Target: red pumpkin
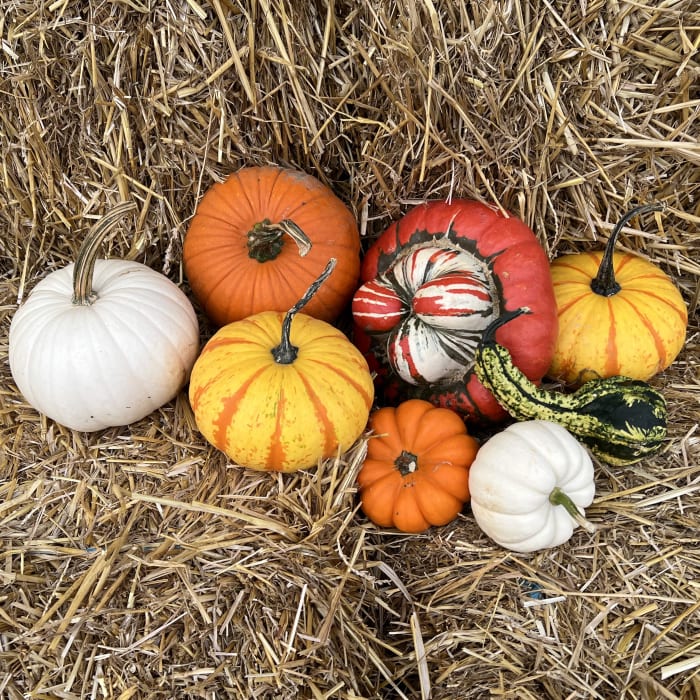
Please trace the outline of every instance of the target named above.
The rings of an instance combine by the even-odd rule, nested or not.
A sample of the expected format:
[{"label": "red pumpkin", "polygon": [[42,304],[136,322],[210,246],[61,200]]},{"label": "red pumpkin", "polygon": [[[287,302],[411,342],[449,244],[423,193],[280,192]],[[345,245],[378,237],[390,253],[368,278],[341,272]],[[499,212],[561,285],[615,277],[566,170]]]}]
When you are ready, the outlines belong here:
[{"label": "red pumpkin", "polygon": [[469,420],[485,423],[502,421],[507,415],[489,391],[479,381],[473,371],[474,352],[487,325],[506,311],[528,306],[531,313],[500,329],[497,341],[509,349],[516,365],[533,381],[540,381],[549,368],[558,331],[556,307],[548,259],[534,233],[519,218],[504,215],[500,210],[475,201],[455,199],[451,202],[433,201],[415,207],[386,230],[367,251],[361,270],[362,285],[352,299],[356,342],[366,355],[388,402],[419,397],[439,406],[450,408]]},{"label": "red pumpkin", "polygon": [[305,311],[309,315],[331,323],[348,304],[357,286],[360,263],[360,240],[356,222],[349,209],[329,188],[310,175],[296,170],[273,167],[246,167],[231,175],[222,183],[214,184],[203,197],[191,222],[183,245],[183,262],[192,291],[209,317],[220,326],[266,311],[286,312],[321,273],[330,257],[338,260],[331,276],[309,303]]}]

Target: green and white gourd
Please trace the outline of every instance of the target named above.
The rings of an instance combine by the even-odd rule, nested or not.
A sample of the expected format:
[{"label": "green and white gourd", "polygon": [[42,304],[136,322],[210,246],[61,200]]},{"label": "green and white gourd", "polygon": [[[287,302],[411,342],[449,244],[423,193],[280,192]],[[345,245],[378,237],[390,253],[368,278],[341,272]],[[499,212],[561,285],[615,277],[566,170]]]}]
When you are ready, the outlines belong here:
[{"label": "green and white gourd", "polygon": [[667,406],[663,395],[645,382],[621,376],[589,381],[571,394],[543,390],[532,382],[513,364],[509,351],[495,340],[497,330],[512,319],[529,312],[525,307],[503,314],[486,328],[476,353],[475,371],[479,379],[492,393],[509,414],[518,420],[540,419],[559,423],[580,440],[601,460],[613,465],[622,466],[632,464],[657,452],[662,446],[667,434]]}]

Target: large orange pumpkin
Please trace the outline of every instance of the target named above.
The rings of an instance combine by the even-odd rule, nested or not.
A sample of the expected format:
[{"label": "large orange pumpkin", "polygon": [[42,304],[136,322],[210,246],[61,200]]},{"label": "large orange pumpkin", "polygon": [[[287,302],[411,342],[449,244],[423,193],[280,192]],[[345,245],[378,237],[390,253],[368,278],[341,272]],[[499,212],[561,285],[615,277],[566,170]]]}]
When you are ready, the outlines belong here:
[{"label": "large orange pumpkin", "polygon": [[604,250],[563,255],[553,261],[551,270],[558,312],[559,330],[549,376],[572,385],[579,385],[589,380],[620,375],[644,381],[671,365],[684,345],[688,318],[686,305],[679,291],[667,274],[654,264],[636,255],[614,251],[616,240],[622,227],[635,215],[660,209],[659,205],[651,204],[631,210],[616,225]]},{"label": "large orange pumpkin", "polygon": [[208,316],[219,326],[265,311],[287,311],[320,274],[331,257],[338,259],[332,276],[310,301],[304,313],[329,322],[335,320],[352,296],[357,286],[360,263],[360,239],[356,221],[348,208],[329,188],[312,176],[296,170],[273,167],[246,167],[232,174],[222,183],[214,184],[205,194],[199,204],[184,240],[183,260],[187,277],[194,294]]},{"label": "large orange pumpkin", "polygon": [[369,438],[367,455],[357,477],[363,511],[374,523],[383,527],[394,527],[405,532],[420,532],[431,526],[445,525],[455,518],[469,498],[469,468],[478,451],[478,442],[468,434],[463,420],[451,409],[436,407],[430,402],[419,399],[409,399],[395,407],[383,407],[370,414],[369,426],[373,436]]}]

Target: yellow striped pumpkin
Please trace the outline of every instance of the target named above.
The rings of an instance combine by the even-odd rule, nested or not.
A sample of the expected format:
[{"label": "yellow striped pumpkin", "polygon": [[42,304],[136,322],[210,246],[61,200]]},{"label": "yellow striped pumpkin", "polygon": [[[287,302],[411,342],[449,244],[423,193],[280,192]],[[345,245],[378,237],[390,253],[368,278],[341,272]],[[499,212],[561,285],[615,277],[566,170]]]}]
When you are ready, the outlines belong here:
[{"label": "yellow striped pumpkin", "polygon": [[619,230],[636,214],[659,209],[659,205],[647,205],[633,210],[626,214],[613,230],[605,250],[564,255],[552,261],[551,270],[558,312],[559,330],[554,356],[548,375],[572,385],[579,385],[589,380],[620,375],[645,381],[668,367],[678,355],[684,344],[688,318],[687,309],[681,294],[668,275],[655,265],[639,256],[613,251]]},{"label": "yellow striped pumpkin", "polygon": [[275,311],[265,311],[224,326],[207,342],[193,368],[190,381],[189,396],[198,428],[207,440],[240,465],[259,470],[288,472],[316,466],[319,459],[332,457],[348,449],[365,429],[374,397],[373,381],[366,360],[341,331],[326,322],[298,313],[304,299],[286,314]]}]

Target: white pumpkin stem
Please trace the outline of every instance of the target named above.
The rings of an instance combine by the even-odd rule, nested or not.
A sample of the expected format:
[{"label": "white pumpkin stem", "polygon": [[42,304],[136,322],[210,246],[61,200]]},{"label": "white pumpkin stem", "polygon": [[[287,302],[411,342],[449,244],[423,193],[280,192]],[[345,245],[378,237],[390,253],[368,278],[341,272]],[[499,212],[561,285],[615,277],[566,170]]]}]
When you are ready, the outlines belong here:
[{"label": "white pumpkin stem", "polygon": [[665,205],[658,203],[651,203],[653,204],[642,205],[631,210],[624,214],[615,226],[606,245],[596,277],[592,281],[590,285],[593,292],[602,296],[608,297],[613,296],[619,292],[621,288],[615,278],[613,260],[617,238],[622,228],[634,217],[641,214],[653,211],[661,211],[665,209]]},{"label": "white pumpkin stem", "polygon": [[73,305],[90,305],[95,301],[96,295],[92,287],[95,263],[98,250],[106,235],[126,213],[136,208],[136,204],[132,201],[118,204],[100,219],[90,230],[86,236],[76,258],[73,273]]},{"label": "white pumpkin stem", "polygon": [[560,505],[564,507],[568,513],[576,523],[590,533],[594,533],[597,528],[593,523],[586,519],[573,501],[567,494],[557,487],[555,487],[550,494],[549,501],[554,505]]},{"label": "white pumpkin stem", "polygon": [[323,283],[333,271],[337,262],[336,258],[331,258],[319,277],[311,284],[304,294],[290,310],[286,314],[282,326],[281,341],[279,345],[272,349],[272,353],[276,362],[280,364],[289,364],[293,363],[297,356],[299,348],[291,344],[290,337],[291,324],[294,316],[309,302]]}]

